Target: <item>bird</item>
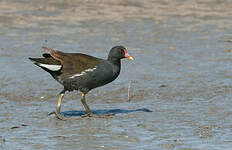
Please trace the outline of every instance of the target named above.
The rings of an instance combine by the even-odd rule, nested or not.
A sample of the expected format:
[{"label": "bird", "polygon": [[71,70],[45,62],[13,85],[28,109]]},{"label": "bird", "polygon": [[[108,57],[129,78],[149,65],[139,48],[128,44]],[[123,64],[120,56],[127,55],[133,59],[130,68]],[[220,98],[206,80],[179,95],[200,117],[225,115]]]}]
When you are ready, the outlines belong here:
[{"label": "bird", "polygon": [[121,59],[126,58],[130,60],[135,60],[132,56],[131,57],[124,46],[113,46],[109,52],[107,59],[98,58],[96,57],[81,53],[66,53],[61,51],[46,47],[42,47],[46,52],[42,54],[43,58],[34,58],[28,57],[33,63],[41,68],[47,72],[57,81],[63,86],[63,90],[59,93],[57,105],[55,110],[48,115],[55,114],[58,119],[62,120],[66,120],[62,114],[60,113],[62,101],[66,91],[72,92],[71,91],[81,91],[81,101],[87,113],[87,114],[80,116],[83,117],[105,117],[115,115],[113,114],[105,114],[107,115],[99,114],[94,114],[90,109],[86,101],[85,97],[88,92],[93,89],[102,86],[111,82],[115,80],[119,76],[121,68]]}]

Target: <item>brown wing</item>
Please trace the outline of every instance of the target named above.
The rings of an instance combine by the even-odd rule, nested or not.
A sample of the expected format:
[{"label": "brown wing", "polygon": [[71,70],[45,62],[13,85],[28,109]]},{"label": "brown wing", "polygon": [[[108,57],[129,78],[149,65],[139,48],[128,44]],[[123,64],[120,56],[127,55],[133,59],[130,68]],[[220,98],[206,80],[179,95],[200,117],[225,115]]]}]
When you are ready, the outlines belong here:
[{"label": "brown wing", "polygon": [[91,56],[79,53],[64,53],[60,51],[54,50],[50,48],[45,47],[41,47],[46,51],[56,60],[60,61],[62,66],[63,66],[61,72],[63,75],[68,77],[74,74],[78,74],[87,69],[90,69],[95,67],[100,63],[101,59]]}]

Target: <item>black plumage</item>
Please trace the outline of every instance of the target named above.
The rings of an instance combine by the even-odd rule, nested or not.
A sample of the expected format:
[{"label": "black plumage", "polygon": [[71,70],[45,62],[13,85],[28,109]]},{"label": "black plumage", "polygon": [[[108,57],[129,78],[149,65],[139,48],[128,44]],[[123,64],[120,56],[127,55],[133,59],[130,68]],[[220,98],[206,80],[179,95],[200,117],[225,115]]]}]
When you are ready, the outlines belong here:
[{"label": "black plumage", "polygon": [[64,95],[66,91],[70,91],[77,90],[82,92],[82,96],[81,100],[88,114],[86,116],[90,117],[95,116],[90,110],[85,100],[85,96],[90,90],[95,88],[106,84],[111,82],[117,78],[120,72],[121,66],[121,58],[127,58],[133,60],[133,58],[128,54],[126,49],[122,46],[114,46],[110,51],[106,60],[98,58],[84,54],[78,53],[65,53],[60,51],[54,50],[50,48],[44,47],[43,48],[47,53],[43,53],[43,58],[29,58],[35,64],[51,74],[55,80],[56,80],[64,86],[63,90],[60,93],[58,100],[57,108],[55,112],[54,112],[59,119],[64,119],[60,114],[60,108],[62,101]]}]

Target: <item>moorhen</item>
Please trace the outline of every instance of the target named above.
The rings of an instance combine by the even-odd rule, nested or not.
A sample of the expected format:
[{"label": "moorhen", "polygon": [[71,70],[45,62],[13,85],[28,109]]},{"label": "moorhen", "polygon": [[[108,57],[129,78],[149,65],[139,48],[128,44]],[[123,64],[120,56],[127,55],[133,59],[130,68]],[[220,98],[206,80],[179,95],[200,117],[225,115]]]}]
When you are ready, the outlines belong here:
[{"label": "moorhen", "polygon": [[114,114],[101,115],[97,115],[92,113],[85,100],[85,96],[90,90],[95,88],[106,84],[111,82],[117,78],[120,72],[121,64],[120,60],[124,58],[129,58],[127,59],[133,60],[133,58],[127,53],[127,49],[122,46],[114,46],[110,51],[106,60],[80,53],[66,53],[56,50],[51,49],[53,48],[42,47],[47,53],[42,54],[43,58],[29,58],[32,62],[43,69],[51,74],[53,78],[64,86],[63,90],[60,92],[57,105],[56,111],[49,113],[50,114],[56,114],[57,119],[65,120],[60,113],[60,111],[62,100],[66,91],[71,91],[76,90],[82,92],[81,101],[87,113],[86,115],[82,115],[82,117],[103,117],[112,115]]}]

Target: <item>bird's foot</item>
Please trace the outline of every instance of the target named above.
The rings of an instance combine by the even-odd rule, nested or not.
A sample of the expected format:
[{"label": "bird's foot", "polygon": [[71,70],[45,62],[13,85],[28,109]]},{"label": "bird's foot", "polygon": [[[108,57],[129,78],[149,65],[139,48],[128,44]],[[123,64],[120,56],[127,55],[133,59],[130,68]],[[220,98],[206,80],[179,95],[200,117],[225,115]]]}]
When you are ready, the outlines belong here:
[{"label": "bird's foot", "polygon": [[89,114],[81,115],[82,118],[88,117],[99,118],[112,118],[115,114],[114,113],[106,114],[99,114],[87,113]]},{"label": "bird's foot", "polygon": [[49,116],[53,114],[55,114],[57,118],[57,119],[65,121],[66,120],[61,114],[56,111],[54,111],[47,114],[49,115]]}]

